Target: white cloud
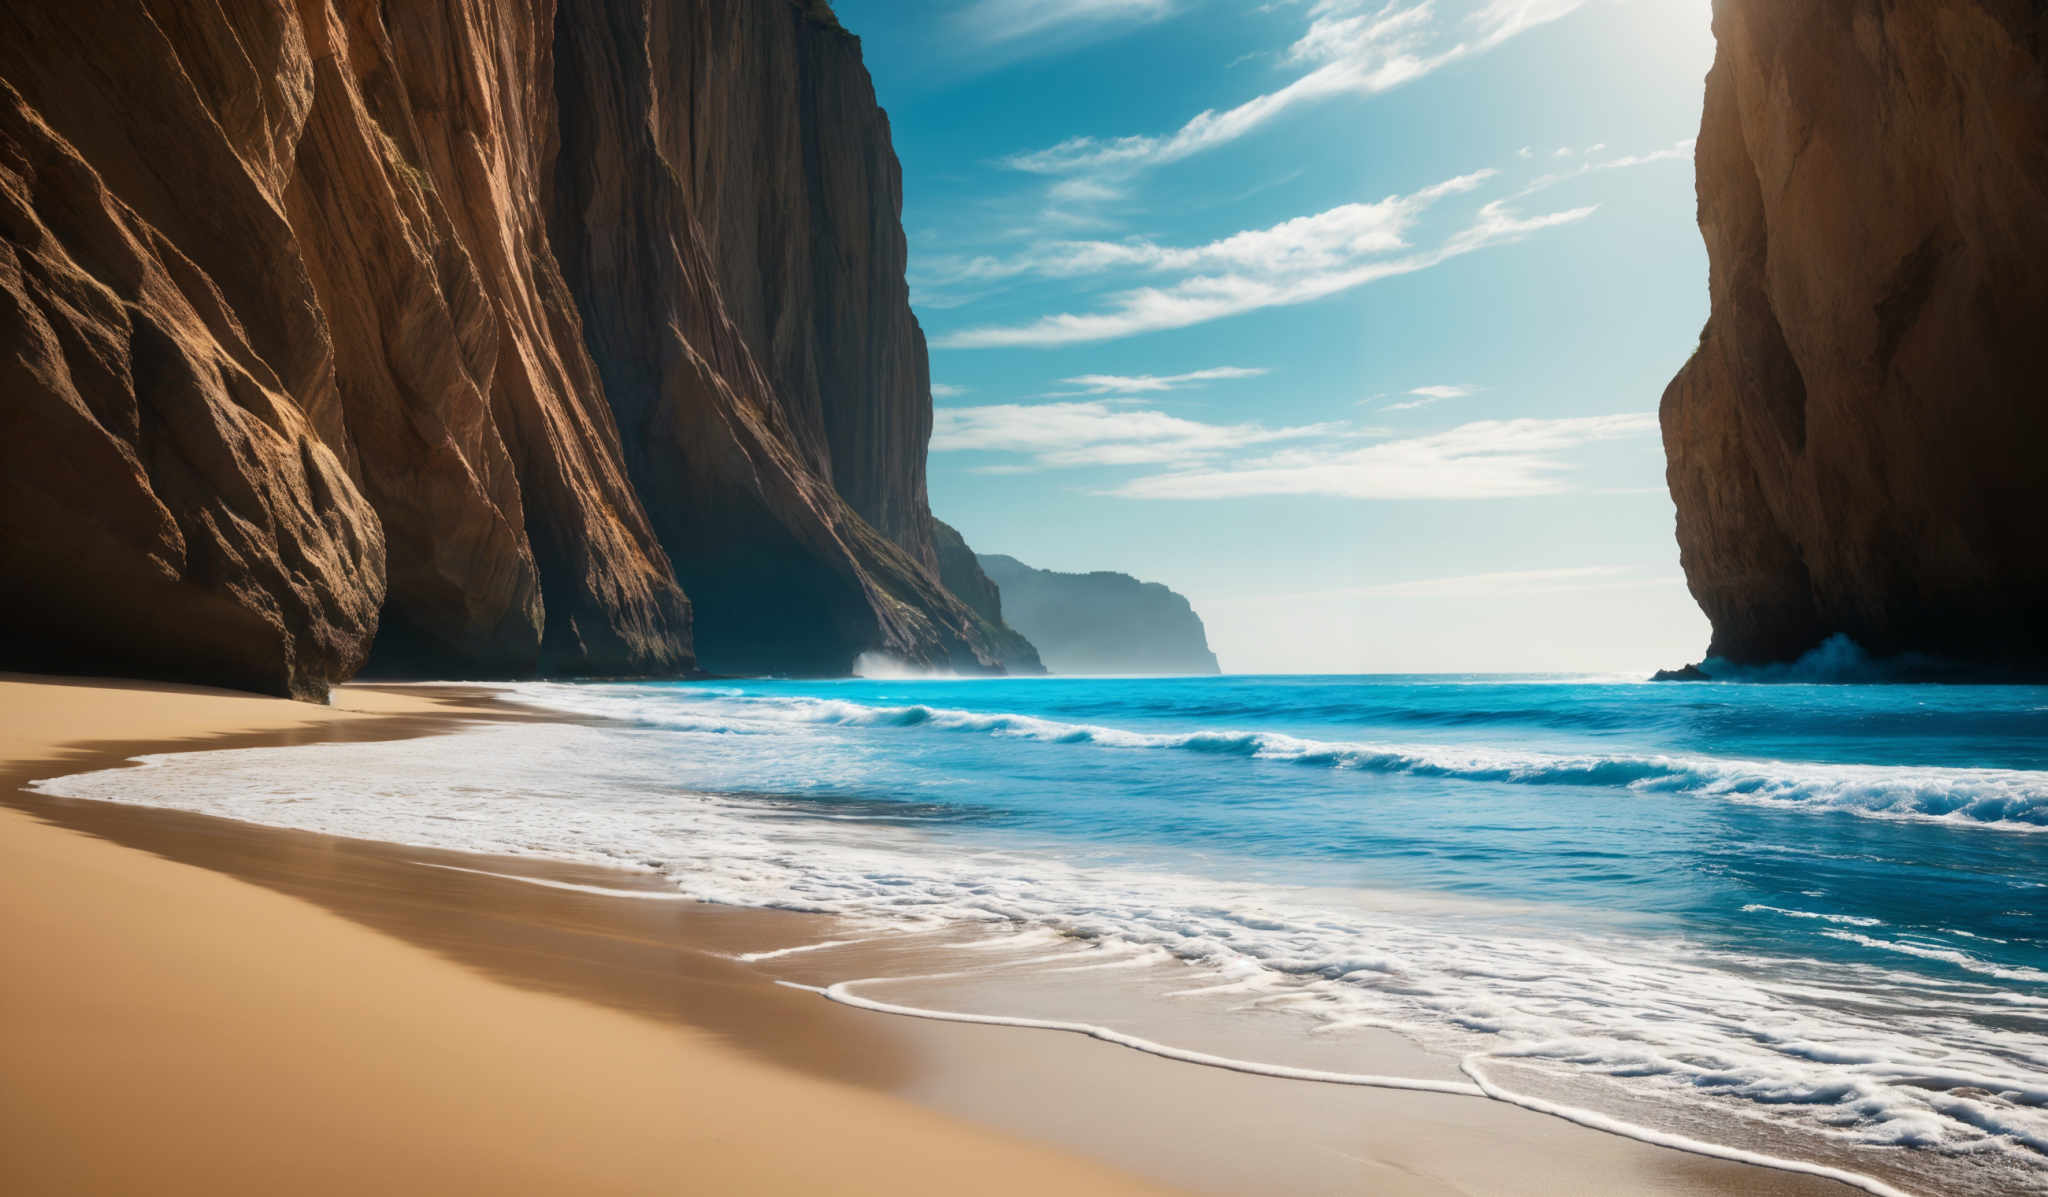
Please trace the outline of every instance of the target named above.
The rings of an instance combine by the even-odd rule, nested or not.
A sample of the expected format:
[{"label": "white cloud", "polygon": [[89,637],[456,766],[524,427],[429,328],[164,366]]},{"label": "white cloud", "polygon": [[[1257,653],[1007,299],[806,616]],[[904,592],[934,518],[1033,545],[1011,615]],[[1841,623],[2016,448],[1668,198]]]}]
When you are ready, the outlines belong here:
[{"label": "white cloud", "polygon": [[1165,376],[1151,375],[1126,376],[1094,374],[1065,378],[1061,382],[1083,388],[1082,394],[1094,395],[1151,393],[1171,391],[1190,385],[1211,381],[1240,379],[1261,376],[1268,373],[1268,369],[1224,366]]},{"label": "white cloud", "polygon": [[1099,25],[1122,21],[1150,21],[1170,14],[1174,0],[977,0],[956,13],[951,24],[961,34],[987,45],[1010,42],[1078,25]]},{"label": "white cloud", "polygon": [[1338,434],[1342,430],[1332,425],[1273,428],[1251,423],[1224,425],[1203,423],[1152,410],[1131,410],[1100,401],[1027,404],[999,404],[936,410],[930,448],[934,452],[977,450],[1029,454],[1040,467],[1103,465],[1189,465],[1252,446]]},{"label": "white cloud", "polygon": [[936,399],[957,398],[970,392],[968,388],[942,383],[932,383],[929,388],[931,396]]},{"label": "white cloud", "polygon": [[1112,201],[1124,197],[1124,189],[1097,179],[1085,178],[1070,178],[1060,180],[1050,185],[1048,195],[1051,200],[1068,203],[1081,202],[1091,203]]},{"label": "white cloud", "polygon": [[[1515,198],[1523,198],[1561,183],[1590,174],[1632,168],[1667,161],[1690,159],[1694,153],[1696,141],[1692,138],[1685,138],[1665,147],[1644,153],[1618,156],[1592,161],[1589,156],[1605,150],[1605,144],[1589,147],[1585,152],[1589,157],[1574,169],[1556,172],[1540,176],[1515,193]],[[1567,149],[1558,151],[1559,156],[1568,156],[1572,152]]]},{"label": "white cloud", "polygon": [[1466,385],[1432,385],[1413,388],[1407,393],[1415,398],[1387,405],[1383,411],[1397,411],[1418,409],[1448,399],[1464,398],[1476,392],[1477,388]]},{"label": "white cloud", "polygon": [[1008,257],[985,256],[938,259],[929,274],[920,271],[920,284],[943,286],[993,282],[1024,276],[1064,279],[1117,270],[1189,273],[1204,270],[1255,270],[1271,274],[1332,268],[1361,255],[1390,252],[1406,247],[1405,235],[1420,214],[1445,196],[1472,191],[1496,174],[1490,169],[1447,180],[1407,196],[1390,196],[1377,202],[1348,204],[1260,229],[1247,230],[1199,246],[1175,247],[1140,238],[1117,241],[1089,240],[1050,240]]},{"label": "white cloud", "polygon": [[1110,295],[1105,311],[1049,315],[1022,325],[973,327],[941,336],[933,344],[942,348],[1049,346],[1104,340],[1186,326],[1264,308],[1309,302],[1390,277],[1417,272],[1478,249],[1517,240],[1539,230],[1584,219],[1596,209],[1591,206],[1524,218],[1497,200],[1482,207],[1472,222],[1436,247],[1389,256],[1408,247],[1406,236],[1418,216],[1443,196],[1470,190],[1493,174],[1482,171],[1375,204],[1349,205],[1191,248],[1162,247],[1150,242],[1058,243],[1004,263],[984,262],[976,278],[1000,277],[999,271],[1044,273],[1057,278],[1122,266],[1192,274],[1168,285],[1142,287]]},{"label": "white cloud", "polygon": [[1559,455],[1591,443],[1650,433],[1658,427],[1654,413],[1628,413],[1604,416],[1472,422],[1440,433],[1362,445],[1322,445],[1284,450],[1218,467],[1197,467],[1133,479],[1109,493],[1132,498],[1196,500],[1271,495],[1311,495],[1359,499],[1481,499],[1522,497],[1564,492],[1570,464]]},{"label": "white cloud", "polygon": [[1469,23],[1480,30],[1483,45],[1495,45],[1521,33],[1562,18],[1582,6],[1585,0],[1493,0],[1469,19]]},{"label": "white cloud", "polygon": [[1016,154],[1004,160],[1011,168],[1037,173],[1125,172],[1177,161],[1244,136],[1296,106],[1337,96],[1378,94],[1425,76],[1449,63],[1492,48],[1529,29],[1566,16],[1587,0],[1494,0],[1462,23],[1471,31],[1462,33],[1457,22],[1440,22],[1434,1],[1320,0],[1310,9],[1310,27],[1287,49],[1286,61],[1309,69],[1281,87],[1227,109],[1202,111],[1170,134],[1106,138],[1078,137],[1035,152]]}]

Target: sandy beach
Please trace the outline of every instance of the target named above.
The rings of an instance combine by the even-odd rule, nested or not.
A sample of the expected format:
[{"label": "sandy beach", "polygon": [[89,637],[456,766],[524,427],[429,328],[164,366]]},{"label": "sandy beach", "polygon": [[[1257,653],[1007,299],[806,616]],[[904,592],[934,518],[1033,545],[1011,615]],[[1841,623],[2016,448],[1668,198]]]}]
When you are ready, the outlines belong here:
[{"label": "sandy beach", "polygon": [[43,799],[20,788],[29,780],[113,765],[140,752],[426,735],[471,721],[533,718],[465,687],[343,687],[326,708],[185,686],[0,677],[0,941],[7,945],[0,1022],[0,1189],[12,1194],[242,1192],[1142,1192],[1147,1191],[1588,1194],[1842,1194],[1844,1186],[1648,1146],[1491,1101],[1282,1081],[1164,1060],[1071,1035],[892,1018],[825,1002],[729,956],[829,937],[828,920],[585,891],[655,886],[651,878],[408,849],[105,803]]}]

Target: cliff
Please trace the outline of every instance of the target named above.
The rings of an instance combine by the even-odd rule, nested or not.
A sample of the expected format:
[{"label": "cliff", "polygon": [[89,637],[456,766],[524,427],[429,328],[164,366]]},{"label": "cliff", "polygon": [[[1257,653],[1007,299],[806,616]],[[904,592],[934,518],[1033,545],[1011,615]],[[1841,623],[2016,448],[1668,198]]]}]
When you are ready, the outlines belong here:
[{"label": "cliff", "polygon": [[988,579],[1001,591],[1001,615],[1036,647],[1047,669],[1056,674],[1217,674],[1221,668],[1208,646],[1204,626],[1186,598],[1163,585],[1105,571],[1078,574],[1039,570],[1004,555],[981,555],[978,560]]},{"label": "cliff", "polygon": [[828,481],[859,515],[928,569],[936,569],[924,472],[932,420],[925,339],[909,305],[901,175],[888,124],[860,58],[859,44],[820,3],[810,6],[813,19],[795,20],[774,5],[700,2],[676,6],[664,41],[669,57],[654,64],[666,93],[663,149],[701,222],[726,311],[772,385],[771,395],[807,467]]},{"label": "cliff", "polygon": [[644,4],[613,0],[441,0],[396,6],[360,0],[25,0],[0,11],[0,628],[4,663],[153,674],[312,697],[360,669],[417,675],[670,674],[693,668],[840,673],[865,649],[959,669],[995,666],[987,627],[938,583],[922,469],[930,419],[923,341],[903,291],[899,172],[854,40],[816,0]]},{"label": "cliff", "polygon": [[1718,43],[1697,150],[1699,218],[1709,254],[1712,310],[1697,352],[1664,394],[1661,415],[1683,564],[1692,592],[1714,625],[1709,655],[1742,664],[1789,660],[1840,634],[1879,656],[1915,653],[2018,669],[2048,668],[2048,479],[2040,454],[2048,441],[2048,335],[2048,16],[2030,0],[1717,0],[1713,24]]},{"label": "cliff", "polygon": [[1014,674],[1044,674],[1046,670],[1035,646],[1024,636],[1010,627],[1004,617],[1000,590],[984,571],[978,558],[959,532],[946,523],[933,519],[933,540],[941,582],[949,592],[961,599],[981,620],[991,644],[1005,670]]}]

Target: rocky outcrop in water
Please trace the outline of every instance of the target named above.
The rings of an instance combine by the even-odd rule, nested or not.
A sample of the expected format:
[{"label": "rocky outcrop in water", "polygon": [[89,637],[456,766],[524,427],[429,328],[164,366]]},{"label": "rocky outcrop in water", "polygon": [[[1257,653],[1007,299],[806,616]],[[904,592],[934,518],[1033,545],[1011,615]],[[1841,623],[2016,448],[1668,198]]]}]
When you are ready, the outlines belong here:
[{"label": "rocky outcrop in water", "polygon": [[1006,555],[989,554],[977,558],[988,579],[999,589],[1004,620],[1034,644],[1046,669],[1056,674],[1218,674],[1219,664],[1207,644],[1204,625],[1186,598],[1165,586],[1113,572],[1065,573],[1036,569]]},{"label": "rocky outcrop in water", "polygon": [[0,12],[0,640],[5,664],[153,674],[311,697],[359,670],[420,675],[667,674],[694,667],[836,674],[869,649],[921,664],[995,668],[990,628],[939,584],[923,481],[930,413],[923,341],[904,292],[899,174],[856,42],[817,0],[563,0],[301,0],[20,0]]},{"label": "rocky outcrop in water", "polygon": [[2048,667],[2048,403],[2042,402],[2048,369],[2048,9],[2036,0],[1718,0],[1714,25],[1718,44],[1697,151],[1699,214],[1711,265],[1711,315],[1697,352],[1664,395],[1661,412],[1684,571],[1714,630],[1710,656],[1739,664],[1791,660],[1838,634],[1883,657],[1911,652],[2024,670]]}]

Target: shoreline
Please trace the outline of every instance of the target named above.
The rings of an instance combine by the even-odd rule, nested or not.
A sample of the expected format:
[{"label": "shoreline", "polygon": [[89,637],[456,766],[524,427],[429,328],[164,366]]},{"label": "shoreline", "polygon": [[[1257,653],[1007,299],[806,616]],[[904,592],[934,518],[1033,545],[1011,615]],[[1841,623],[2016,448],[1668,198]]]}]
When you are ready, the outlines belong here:
[{"label": "shoreline", "polygon": [[[91,1145],[109,1123],[162,1119],[178,1094],[181,1128],[154,1127],[161,1149],[99,1164],[155,1163],[152,1191],[219,1191],[266,1177],[304,1189],[309,1159],[276,1145],[237,1160],[245,1171],[181,1173],[171,1162],[212,1146],[214,1171],[258,1131],[322,1154],[307,1125],[360,1119],[374,1103],[372,1153],[325,1161],[361,1184],[469,1188],[497,1168],[515,1190],[548,1189],[549,1169],[583,1191],[701,1184],[707,1165],[755,1192],[826,1184],[833,1189],[1140,1192],[1148,1181],[1211,1191],[1846,1194],[1849,1186],[1661,1148],[1482,1098],[1347,1088],[1234,1073],[1048,1031],[893,1018],[826,1001],[732,957],[835,939],[829,916],[700,905],[618,871],[398,847],[121,804],[46,798],[20,790],[27,780],[118,764],[140,753],[426,735],[480,722],[569,722],[459,686],[344,687],[331,708],[177,686],[0,677],[10,719],[0,774],[0,909],[10,923],[43,922],[45,937],[6,932],[23,957],[61,964],[97,935],[112,973],[151,953],[150,930],[243,946],[224,960],[151,960],[204,1033],[166,1053],[160,992],[109,1008],[82,978],[48,968],[10,995],[0,1062],[25,1082],[10,1094],[1,1153],[25,1193],[64,1176],[61,1144]],[[581,1101],[494,1082],[509,1063],[491,1049],[417,1077],[425,1091],[362,1084],[363,1070],[425,1068],[396,1049],[461,1034],[472,1006],[501,1008],[520,1048],[538,1040],[603,1083]],[[271,1103],[288,1106],[315,1092],[330,1104],[327,1118],[265,1118],[248,1104],[262,1063],[233,1058],[255,990],[279,989],[259,1012],[292,1048]],[[212,1061],[210,1098],[241,1114],[208,1131],[188,1081],[157,1067],[179,1051]],[[354,1039],[339,1059],[304,1042],[366,1004],[379,1006],[378,1033]],[[450,1128],[492,1117],[551,1132],[513,1143],[451,1140]],[[27,1044],[21,1031],[93,1002],[101,1009],[58,1043]],[[703,1069],[775,1095],[756,1108],[718,1098]],[[689,1065],[659,1077],[638,1054],[604,1055],[627,1039]],[[106,1108],[111,1075],[124,1075],[129,1105],[161,1100],[124,1118]],[[346,957],[308,959],[294,938],[347,940]],[[676,1152],[693,1124],[716,1144],[712,1160]],[[75,746],[87,711],[117,736]],[[378,1005],[405,987],[463,997]],[[453,1182],[417,1168],[429,1153],[459,1170]],[[407,1100],[415,1104],[410,1131],[387,1124]],[[205,1010],[241,1001],[231,1026]],[[399,980],[361,964],[373,956]],[[651,1102],[625,1099],[652,1084]],[[162,904],[137,907],[137,889]]]}]

